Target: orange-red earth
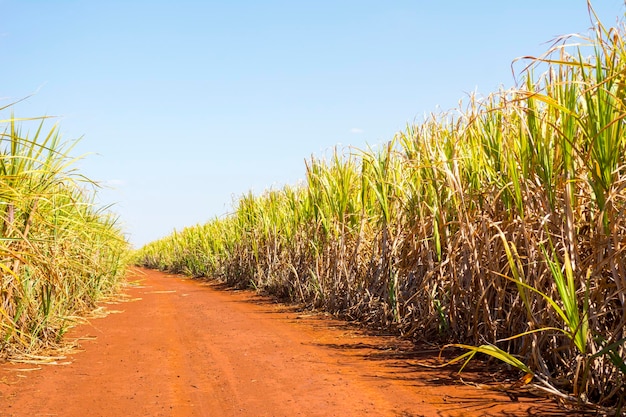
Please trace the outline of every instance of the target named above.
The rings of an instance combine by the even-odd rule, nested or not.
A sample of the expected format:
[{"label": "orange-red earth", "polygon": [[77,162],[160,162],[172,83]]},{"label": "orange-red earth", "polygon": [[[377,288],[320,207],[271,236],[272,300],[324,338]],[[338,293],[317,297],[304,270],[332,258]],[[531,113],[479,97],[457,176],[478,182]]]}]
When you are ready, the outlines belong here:
[{"label": "orange-red earth", "polygon": [[426,368],[417,363],[433,363],[439,353],[433,349],[424,349],[392,336],[376,335],[325,315],[308,313],[283,305],[249,291],[235,291],[216,284],[148,270],[135,270],[128,279],[135,284],[125,287],[126,301],[105,305],[110,314],[77,326],[68,333],[67,339],[77,341],[81,349],[52,364],[7,363],[0,365],[0,417],[36,416],[91,417],[180,416],[242,417],[283,416],[331,417],[366,416],[519,416],[557,414],[553,404],[546,400],[480,388],[460,380],[484,379],[485,371],[462,373],[460,379],[455,370]]}]

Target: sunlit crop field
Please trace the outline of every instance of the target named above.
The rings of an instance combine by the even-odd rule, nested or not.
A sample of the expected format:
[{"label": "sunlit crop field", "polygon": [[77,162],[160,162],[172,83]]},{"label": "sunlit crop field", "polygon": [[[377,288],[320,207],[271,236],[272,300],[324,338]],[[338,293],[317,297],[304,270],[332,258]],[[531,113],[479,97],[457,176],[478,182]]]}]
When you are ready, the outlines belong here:
[{"label": "sunlit crop field", "polygon": [[626,256],[626,125],[626,54],[624,26],[610,29],[598,24],[591,38],[562,38],[542,57],[527,60],[514,88],[498,91],[485,98],[470,97],[458,110],[432,115],[419,124],[410,125],[386,144],[365,150],[338,149],[326,158],[309,159],[305,184],[240,197],[231,215],[182,230],[144,247],[137,254],[138,263],[150,267],[223,280],[237,286],[252,287],[354,319],[395,329],[406,336],[465,347],[469,354],[484,352],[519,368],[541,388],[561,398],[619,409],[626,395]]},{"label": "sunlit crop field", "polygon": [[[72,170],[71,143],[62,141],[56,126],[48,127],[46,118],[19,119],[11,115],[0,121],[2,128],[0,135],[0,358],[13,357],[30,354],[60,341],[63,334],[76,320],[75,316],[93,308],[98,299],[113,292],[124,273],[128,246],[114,216],[96,207],[94,203],[93,183]],[[0,109],[4,114],[12,110],[8,106]]]}]

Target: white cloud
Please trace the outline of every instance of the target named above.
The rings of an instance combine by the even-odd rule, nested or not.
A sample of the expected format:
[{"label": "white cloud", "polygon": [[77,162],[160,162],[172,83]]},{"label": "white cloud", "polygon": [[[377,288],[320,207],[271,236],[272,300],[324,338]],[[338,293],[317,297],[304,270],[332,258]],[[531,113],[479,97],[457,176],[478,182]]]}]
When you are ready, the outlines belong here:
[{"label": "white cloud", "polygon": [[354,127],[350,129],[350,133],[355,134],[359,134],[364,133],[364,131],[363,129]]}]

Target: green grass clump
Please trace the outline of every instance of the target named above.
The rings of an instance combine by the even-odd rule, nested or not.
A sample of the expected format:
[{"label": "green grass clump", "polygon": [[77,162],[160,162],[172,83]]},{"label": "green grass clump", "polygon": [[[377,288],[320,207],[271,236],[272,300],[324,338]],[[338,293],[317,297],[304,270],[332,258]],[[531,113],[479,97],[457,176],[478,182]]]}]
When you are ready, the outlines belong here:
[{"label": "green grass clump", "polygon": [[328,160],[312,158],[307,164],[306,184],[241,197],[230,216],[186,229],[145,246],[137,254],[138,263],[151,267],[218,279],[242,286],[251,286],[356,319],[395,329],[405,335],[452,344],[494,356],[534,376],[540,386],[556,395],[619,410],[626,396],[626,215],[626,54],[624,26],[607,29],[597,22],[590,37],[581,39],[586,46],[568,46],[569,39],[559,39],[543,57],[530,60],[517,87],[497,92],[481,100],[471,97],[468,104],[454,112],[434,115],[396,135],[390,142],[376,149],[336,151]]},{"label": "green grass clump", "polygon": [[[12,116],[0,121],[4,128],[0,135],[0,359],[34,351],[58,342],[66,330],[74,321],[74,316],[94,307],[96,300],[113,292],[125,270],[125,260],[128,246],[113,216],[96,208],[93,202],[93,183],[69,169],[74,160],[67,156],[72,147],[61,142],[56,125],[44,132],[46,118],[18,120]],[[35,123],[34,135],[23,134],[20,125]]]}]

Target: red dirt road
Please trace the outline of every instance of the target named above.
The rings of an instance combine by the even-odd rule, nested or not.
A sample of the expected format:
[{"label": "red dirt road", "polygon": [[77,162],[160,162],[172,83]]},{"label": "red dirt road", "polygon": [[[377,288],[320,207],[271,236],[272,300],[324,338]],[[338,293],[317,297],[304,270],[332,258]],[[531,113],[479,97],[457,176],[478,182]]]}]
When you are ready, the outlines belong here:
[{"label": "red dirt road", "polygon": [[247,291],[225,290],[216,285],[150,271],[143,270],[129,280],[140,280],[140,286],[130,286],[126,291],[132,301],[106,306],[110,310],[120,310],[74,328],[67,338],[80,338],[81,352],[70,355],[58,365],[6,364],[0,366],[0,417],[47,416],[79,417],[208,416],[215,417],[312,416],[469,416],[502,415],[513,416],[546,415],[555,411],[549,402],[523,397],[514,403],[507,395],[460,384],[452,370],[436,370],[415,366],[416,361],[436,357],[437,353],[420,354],[407,342],[390,337],[370,336],[340,321],[300,312]]}]

